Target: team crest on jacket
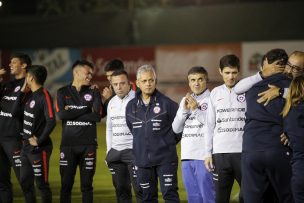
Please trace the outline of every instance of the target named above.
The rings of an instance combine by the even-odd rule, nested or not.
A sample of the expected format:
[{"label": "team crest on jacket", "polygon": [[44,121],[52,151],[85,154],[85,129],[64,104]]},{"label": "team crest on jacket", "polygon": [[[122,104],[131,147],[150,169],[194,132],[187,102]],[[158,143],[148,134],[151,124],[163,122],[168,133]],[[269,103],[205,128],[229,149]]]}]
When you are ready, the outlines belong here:
[{"label": "team crest on jacket", "polygon": [[29,108],[33,108],[35,105],[35,101],[33,100],[31,101],[29,106],[31,107]]},{"label": "team crest on jacket", "polygon": [[84,98],[86,101],[91,101],[92,99],[92,95],[88,94],[86,94],[85,93]]},{"label": "team crest on jacket", "polygon": [[208,109],[208,104],[207,103],[204,103],[200,106],[200,110],[205,111]]},{"label": "team crest on jacket", "polygon": [[155,114],[156,112],[156,114],[160,112],[160,110],[161,110],[159,106],[156,106],[156,108],[155,106],[153,110]]},{"label": "team crest on jacket", "polygon": [[20,90],[20,86],[17,86],[14,90],[14,92],[18,92]]},{"label": "team crest on jacket", "polygon": [[238,101],[242,103],[246,100],[245,97],[245,96],[243,93],[242,95],[238,95],[237,98]]},{"label": "team crest on jacket", "polygon": [[64,159],[65,156],[63,152],[61,152],[60,155],[60,159]]}]

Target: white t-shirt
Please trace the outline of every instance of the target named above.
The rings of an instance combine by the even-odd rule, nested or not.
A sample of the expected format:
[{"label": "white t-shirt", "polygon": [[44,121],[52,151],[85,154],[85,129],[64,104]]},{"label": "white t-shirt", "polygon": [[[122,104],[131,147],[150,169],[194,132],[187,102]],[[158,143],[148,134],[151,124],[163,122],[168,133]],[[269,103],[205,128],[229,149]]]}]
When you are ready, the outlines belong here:
[{"label": "white t-shirt", "polygon": [[109,103],[107,109],[106,135],[107,152],[112,148],[117,150],[120,151],[126,149],[132,149],[133,145],[133,136],[127,126],[125,117],[126,107],[129,101],[135,97],[135,92],[131,89],[128,94],[122,99],[117,96],[117,95],[112,98]]}]

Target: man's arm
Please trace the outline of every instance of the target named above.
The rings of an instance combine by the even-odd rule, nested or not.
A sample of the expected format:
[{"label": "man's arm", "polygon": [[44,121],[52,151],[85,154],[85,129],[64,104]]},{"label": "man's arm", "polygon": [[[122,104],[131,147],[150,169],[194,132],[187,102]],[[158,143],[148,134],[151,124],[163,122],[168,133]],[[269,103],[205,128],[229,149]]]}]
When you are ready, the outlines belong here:
[{"label": "man's arm", "polygon": [[259,71],[257,74],[247,77],[241,80],[235,85],[233,89],[236,94],[242,94],[246,92],[253,86],[257,83],[263,80],[263,79]]},{"label": "man's arm", "polygon": [[[172,127],[172,124],[175,118],[176,114],[178,110],[178,104],[176,103],[177,102],[171,101],[168,106],[168,109],[169,121],[171,124]],[[182,137],[182,132],[176,133],[173,131],[173,128],[172,130],[175,135],[175,140],[177,144],[181,139]]]},{"label": "man's arm", "polygon": [[54,110],[53,107],[52,100],[49,94],[46,89],[43,89],[44,97],[42,101],[43,101],[43,111],[46,122],[46,123],[41,135],[39,137],[37,141],[38,146],[42,143],[48,138],[55,127],[56,123]]},{"label": "man's arm", "polygon": [[[107,151],[105,152],[109,153],[108,152],[111,148],[112,144],[112,140],[113,132],[112,128],[111,113],[110,111],[107,112],[109,112],[106,120],[106,141]],[[109,111],[109,106],[111,105],[111,101],[108,106],[108,109]]]},{"label": "man's arm", "polygon": [[265,106],[272,100],[280,96],[284,98],[286,98],[289,90],[289,88],[280,88],[276,86],[272,85],[268,85],[269,89],[265,91],[258,94],[260,97],[257,101],[259,103],[264,103],[264,107]]},{"label": "man's arm", "polygon": [[186,109],[185,106],[185,98],[183,98],[180,103],[180,105],[173,122],[172,124],[172,128],[174,132],[175,133],[179,133],[183,132],[184,126],[186,120],[188,115],[189,115],[189,109]]},{"label": "man's arm", "polygon": [[213,145],[213,138],[216,121],[216,117],[215,108],[213,105],[212,98],[210,97],[208,102],[208,106],[206,118],[206,124],[204,129],[205,141],[205,165],[208,171],[209,171],[213,170],[214,166],[213,165],[212,155]]},{"label": "man's arm", "polygon": [[92,112],[91,111],[91,109],[84,107],[80,109],[75,109],[77,108],[71,109],[73,108],[67,108],[65,101],[65,97],[63,93],[59,90],[57,92],[56,106],[56,110],[58,117],[62,120],[73,120],[80,116],[84,114]]},{"label": "man's arm", "polygon": [[256,74],[243,79],[236,84],[234,88],[235,93],[238,94],[242,94],[248,91],[252,86],[261,81],[265,78],[278,73],[282,73],[284,70],[285,66],[281,64],[282,62],[281,60],[277,60],[270,64],[269,64],[267,59],[265,59],[262,70],[260,71]]},{"label": "man's arm", "polygon": [[101,100],[101,96],[99,90],[97,89],[95,89],[93,95],[93,101],[92,112],[82,115],[76,119],[83,121],[94,122],[100,122],[100,121],[102,117],[103,112],[103,108]]}]

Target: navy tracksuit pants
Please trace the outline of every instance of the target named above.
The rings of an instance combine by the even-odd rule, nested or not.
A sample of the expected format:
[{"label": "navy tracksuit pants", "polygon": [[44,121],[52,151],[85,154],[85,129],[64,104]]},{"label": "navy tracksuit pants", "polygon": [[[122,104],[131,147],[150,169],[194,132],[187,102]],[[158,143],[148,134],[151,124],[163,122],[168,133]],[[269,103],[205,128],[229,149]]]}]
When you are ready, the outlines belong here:
[{"label": "navy tracksuit pants", "polygon": [[291,190],[291,186],[290,182],[291,178],[291,169],[290,162],[291,152],[287,147],[285,150],[273,150],[250,152],[242,152],[242,191],[244,195],[244,199],[245,203],[260,203],[264,202],[265,193],[270,184],[271,185],[276,194],[277,198],[280,203],[292,203],[293,201]]},{"label": "navy tracksuit pants", "polygon": [[300,152],[294,151],[293,153],[291,165],[292,167],[292,177],[291,181],[292,189],[293,196],[295,203],[303,203],[304,201],[304,152]]},{"label": "navy tracksuit pants", "polygon": [[179,203],[180,201],[178,193],[177,171],[178,165],[177,163],[170,163],[149,167],[138,167],[137,173],[138,181],[143,193],[143,198],[142,203],[158,203],[158,180],[159,178],[161,190],[165,203]]}]

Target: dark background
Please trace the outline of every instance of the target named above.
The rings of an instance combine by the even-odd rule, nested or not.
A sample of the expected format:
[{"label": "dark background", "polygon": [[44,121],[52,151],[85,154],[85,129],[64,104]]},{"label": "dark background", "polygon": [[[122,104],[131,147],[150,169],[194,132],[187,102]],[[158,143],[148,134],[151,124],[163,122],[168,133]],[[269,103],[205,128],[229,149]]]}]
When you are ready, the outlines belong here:
[{"label": "dark background", "polygon": [[0,49],[25,48],[87,47],[96,47],[169,44],[192,44],[247,41],[292,40],[304,39],[304,1],[298,0],[261,0],[257,1],[247,0],[117,0],[2,0],[3,5],[0,9]]}]

